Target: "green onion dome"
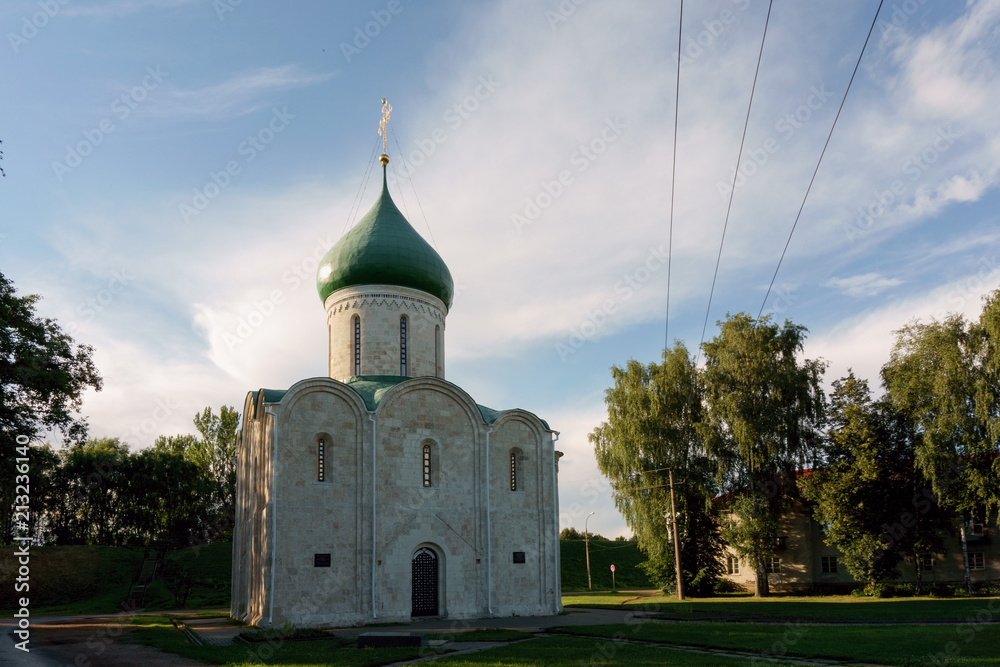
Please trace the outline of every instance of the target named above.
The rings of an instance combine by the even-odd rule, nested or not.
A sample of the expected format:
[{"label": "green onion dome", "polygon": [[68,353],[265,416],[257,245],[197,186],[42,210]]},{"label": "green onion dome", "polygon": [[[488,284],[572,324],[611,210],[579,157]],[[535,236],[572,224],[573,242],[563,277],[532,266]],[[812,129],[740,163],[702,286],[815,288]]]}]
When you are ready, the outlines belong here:
[{"label": "green onion dome", "polygon": [[401,286],[419,290],[439,298],[450,309],[454,294],[454,282],[449,270],[440,256],[409,223],[393,202],[387,188],[385,169],[383,164],[383,184],[379,199],[363,218],[326,253],[319,265],[317,275],[317,285],[320,296],[324,303],[330,294],[345,287],[381,284]]}]

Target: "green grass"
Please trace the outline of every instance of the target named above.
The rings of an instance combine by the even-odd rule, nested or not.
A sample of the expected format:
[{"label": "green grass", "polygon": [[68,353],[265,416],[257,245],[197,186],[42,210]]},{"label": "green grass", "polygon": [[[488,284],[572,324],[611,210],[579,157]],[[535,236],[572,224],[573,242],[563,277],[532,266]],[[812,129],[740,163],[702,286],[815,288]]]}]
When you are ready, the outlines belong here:
[{"label": "green grass", "polygon": [[531,638],[534,634],[508,629],[476,629],[478,630],[458,631],[451,633],[430,634],[428,639],[440,639],[459,642],[476,641],[512,641]]},{"label": "green grass", "polygon": [[245,629],[239,633],[239,637],[251,642],[270,641],[278,639],[334,639],[334,636],[329,632],[322,629],[306,628],[295,628],[290,626],[276,629],[265,629],[249,628]]},{"label": "green grass", "polygon": [[320,640],[305,642],[266,642],[251,644],[236,644],[224,647],[208,646],[199,646],[189,643],[181,632],[174,628],[168,615],[151,615],[132,618],[132,622],[138,628],[125,636],[126,641],[150,646],[197,661],[228,667],[248,667],[261,664],[291,667],[307,667],[323,665],[333,667],[370,667],[439,653],[437,649],[426,647],[417,648],[361,649],[343,646],[343,639]]},{"label": "green grass", "polygon": [[[546,637],[466,655],[446,657],[436,660],[433,664],[454,667],[537,667],[543,665],[550,667],[588,665],[627,665],[631,667],[658,667],[679,665],[698,667],[748,667],[754,664],[752,660],[694,653],[655,646],[629,643],[612,640],[595,640],[591,638],[555,637]],[[781,663],[768,663],[769,667],[781,667]]]},{"label": "green grass", "polygon": [[[141,566],[144,550],[140,548],[77,546],[31,547],[29,602],[31,611],[35,615],[113,614],[121,611],[121,604],[127,596],[131,582]],[[218,543],[169,551],[163,568],[147,589],[143,608],[151,610],[186,608],[229,607],[232,543]],[[13,581],[17,566],[14,547],[0,548],[0,611],[13,610],[23,594],[14,591]]]},{"label": "green grass", "polygon": [[[601,540],[590,540],[591,576],[594,590],[610,590],[612,586],[611,563],[616,565],[614,582],[617,589],[648,589],[655,588],[639,565],[646,560],[634,542],[621,542]],[[581,540],[560,540],[562,591],[588,591],[587,578],[585,542]]]},{"label": "green grass", "polygon": [[[230,601],[232,562],[232,544],[227,542],[184,548],[168,552],[161,579],[172,595],[172,600],[168,608],[183,609],[228,606]],[[167,607],[150,606],[154,609]]]},{"label": "green grass", "polygon": [[809,597],[781,596],[759,599],[748,596],[725,596],[677,601],[675,597],[662,594],[637,598],[636,594],[607,593],[598,595],[576,596],[563,596],[563,604],[567,607],[623,608],[661,612],[665,617],[680,620],[751,620],[757,618],[767,618],[793,620],[868,621],[901,620],[963,620],[976,617],[984,609],[991,609],[994,617],[1000,617],[1000,597],[976,597],[943,599],[926,597],[886,599],[846,596],[815,596]]},{"label": "green grass", "polygon": [[951,651],[949,665],[967,667],[997,664],[1000,626],[979,624],[949,625],[840,626],[834,625],[724,623],[642,623],[616,625],[565,627],[557,630],[568,634],[604,637],[615,637],[687,645],[754,651],[776,657],[793,656],[871,662],[892,665],[918,665],[933,664],[936,656],[944,657]]},{"label": "green grass", "polygon": [[[28,594],[32,614],[59,615],[115,613],[121,610],[120,604],[127,595],[130,584],[142,561],[143,550],[117,547],[85,546],[47,546],[30,548],[30,590]],[[12,610],[20,597],[25,594],[14,591],[13,580],[16,570],[15,546],[0,548],[0,610]]]}]

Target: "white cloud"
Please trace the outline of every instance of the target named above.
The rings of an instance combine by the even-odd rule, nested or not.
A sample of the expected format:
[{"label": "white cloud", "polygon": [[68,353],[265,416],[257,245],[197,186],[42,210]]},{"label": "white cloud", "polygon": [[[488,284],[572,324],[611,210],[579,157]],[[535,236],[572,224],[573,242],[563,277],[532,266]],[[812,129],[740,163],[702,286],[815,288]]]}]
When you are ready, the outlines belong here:
[{"label": "white cloud", "polygon": [[111,2],[103,2],[99,4],[87,5],[74,4],[61,9],[61,13],[67,16],[77,16],[102,19],[111,18],[119,18],[151,9],[157,10],[168,9],[194,4],[208,4],[207,0],[119,0]]},{"label": "white cloud", "polygon": [[866,297],[876,295],[892,287],[900,285],[903,281],[897,278],[887,278],[876,272],[869,273],[843,278],[833,278],[823,283],[824,287],[830,287],[852,297]]},{"label": "white cloud", "polygon": [[836,326],[807,340],[804,353],[811,358],[822,357],[832,363],[826,374],[827,381],[845,376],[849,368],[853,368],[857,376],[868,379],[873,390],[879,386],[879,373],[882,365],[888,361],[894,341],[894,332],[913,320],[942,319],[950,314],[957,313],[970,320],[978,319],[982,309],[982,298],[997,289],[1000,268],[993,262],[981,262],[975,273],[922,293],[913,293],[906,298],[843,320]]},{"label": "white cloud", "polygon": [[308,73],[300,71],[294,64],[274,67],[265,67],[239,74],[225,81],[197,88],[185,89],[170,83],[164,85],[162,94],[144,108],[147,113],[174,116],[223,116],[249,113],[268,104],[257,98],[268,93],[313,85],[330,79],[335,73]]}]

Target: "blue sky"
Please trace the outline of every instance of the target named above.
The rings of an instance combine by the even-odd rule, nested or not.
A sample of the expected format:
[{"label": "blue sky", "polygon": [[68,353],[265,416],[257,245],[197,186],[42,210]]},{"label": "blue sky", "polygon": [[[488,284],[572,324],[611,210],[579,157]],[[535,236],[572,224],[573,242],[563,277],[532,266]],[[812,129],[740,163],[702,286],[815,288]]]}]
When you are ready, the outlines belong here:
[{"label": "blue sky", "polygon": [[[106,389],[85,399],[92,432],[147,447],[157,435],[192,431],[191,416],[205,406],[240,405],[249,388],[281,388],[326,371],[325,315],[314,286],[315,262],[374,201],[375,180],[359,196],[376,142],[381,97],[392,103],[390,191],[413,225],[432,242],[449,265],[458,288],[447,331],[448,376],[486,406],[534,410],[560,432],[562,522],[580,528],[591,510],[590,528],[611,536],[627,531],[596,468],[586,436],[602,419],[610,365],[657,360],[664,341],[678,2],[263,2],[251,0],[7,0],[0,6],[3,163],[0,268],[22,293],[42,294],[39,310],[94,347]],[[828,383],[852,367],[875,384],[897,328],[912,319],[979,311],[982,295],[998,287],[1000,143],[1000,1],[932,2],[887,0],[764,311],[809,327],[806,355],[829,360]],[[775,1],[707,329],[728,312],[758,312],[875,11],[876,0]],[[668,334],[698,349],[767,6],[763,0],[717,0],[685,5]]]}]

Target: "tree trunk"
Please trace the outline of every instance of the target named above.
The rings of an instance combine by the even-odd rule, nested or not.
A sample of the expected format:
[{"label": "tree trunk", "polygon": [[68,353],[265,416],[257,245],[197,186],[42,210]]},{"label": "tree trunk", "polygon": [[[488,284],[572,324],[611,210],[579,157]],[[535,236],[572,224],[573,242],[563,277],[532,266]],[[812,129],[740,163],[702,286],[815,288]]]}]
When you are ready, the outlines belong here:
[{"label": "tree trunk", "polygon": [[769,585],[766,566],[761,566],[756,569],[755,586],[755,597],[765,597],[769,596]]},{"label": "tree trunk", "polygon": [[922,565],[922,556],[918,554],[914,554],[915,574],[915,584],[914,595],[917,596],[921,594],[922,590],[922,574],[923,570]]},{"label": "tree trunk", "polygon": [[960,528],[960,536],[963,558],[964,571],[966,594],[971,596],[972,592],[968,553],[966,525],[965,513],[963,511]]}]

